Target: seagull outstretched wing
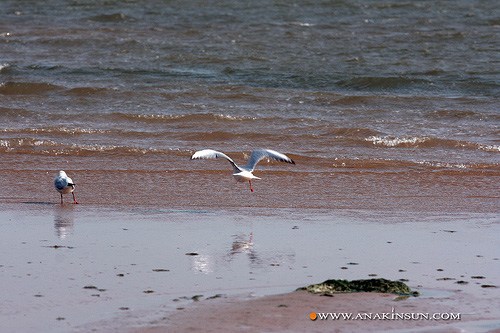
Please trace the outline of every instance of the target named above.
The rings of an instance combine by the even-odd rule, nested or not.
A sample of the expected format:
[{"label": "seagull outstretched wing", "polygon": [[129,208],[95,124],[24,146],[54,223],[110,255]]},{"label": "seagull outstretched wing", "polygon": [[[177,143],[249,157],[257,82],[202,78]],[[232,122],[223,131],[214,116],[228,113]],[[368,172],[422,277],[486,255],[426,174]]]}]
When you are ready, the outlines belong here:
[{"label": "seagull outstretched wing", "polygon": [[267,149],[257,149],[252,152],[247,164],[244,168],[252,172],[254,169],[258,162],[265,158],[273,159],[277,161],[295,164],[295,162],[287,156],[283,154],[273,150]]},{"label": "seagull outstretched wing", "polygon": [[241,171],[241,169],[230,157],[225,154],[221,152],[210,149],[206,149],[195,152],[191,157],[191,159],[210,159],[223,158],[229,161],[233,167],[235,171]]}]

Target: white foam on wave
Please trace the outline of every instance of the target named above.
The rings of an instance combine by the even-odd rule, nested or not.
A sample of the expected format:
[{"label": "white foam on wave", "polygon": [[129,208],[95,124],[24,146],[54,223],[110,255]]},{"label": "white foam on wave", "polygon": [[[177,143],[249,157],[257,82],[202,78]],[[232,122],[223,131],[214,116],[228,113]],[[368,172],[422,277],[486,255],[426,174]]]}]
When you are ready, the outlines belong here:
[{"label": "white foam on wave", "polygon": [[379,136],[371,136],[365,139],[366,141],[371,142],[375,145],[381,145],[389,147],[396,147],[400,145],[414,145],[418,144],[423,143],[430,139],[427,137],[405,137],[401,138],[388,136],[383,137]]},{"label": "white foam on wave", "polygon": [[500,145],[488,145],[478,144],[478,149],[490,152],[500,152]]},{"label": "white foam on wave", "polygon": [[40,146],[53,146],[57,145],[57,143],[51,140],[43,140],[27,138],[18,138],[20,139],[14,138],[16,139],[4,139],[0,140],[0,147],[10,148],[19,147]]},{"label": "white foam on wave", "polygon": [[453,163],[434,161],[418,161],[415,163],[425,166],[435,168],[457,169],[467,169],[471,167],[471,166],[466,164],[460,163]]},{"label": "white foam on wave", "polygon": [[48,127],[46,128],[26,128],[22,129],[12,128],[1,129],[0,132],[13,133],[22,132],[39,134],[41,133],[46,134],[44,133],[55,134],[69,134],[73,135],[82,134],[105,134],[111,132],[108,130],[95,129],[85,128],[80,128],[58,127]]}]

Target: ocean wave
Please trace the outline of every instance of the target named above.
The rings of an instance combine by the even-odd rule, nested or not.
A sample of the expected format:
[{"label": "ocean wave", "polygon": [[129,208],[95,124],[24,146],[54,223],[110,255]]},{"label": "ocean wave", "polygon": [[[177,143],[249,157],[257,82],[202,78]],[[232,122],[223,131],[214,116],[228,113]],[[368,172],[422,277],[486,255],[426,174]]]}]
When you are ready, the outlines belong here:
[{"label": "ocean wave", "polygon": [[[185,169],[185,161],[193,154],[195,150],[178,148],[159,148],[121,145],[77,143],[65,143],[47,139],[21,138],[0,139],[0,158],[5,155],[52,156],[90,157],[104,160],[128,161],[132,159],[141,158],[141,163],[148,164],[148,160],[153,164],[164,159],[169,161],[169,165],[173,168]],[[376,158],[362,158],[322,156],[312,156],[306,153],[284,152],[296,162],[295,169],[282,171],[288,173],[298,172],[307,173],[343,173],[360,172],[387,173],[415,171],[442,172],[459,172],[471,174],[483,174],[487,172],[491,174],[500,174],[500,163],[483,163],[423,160],[425,161]],[[237,163],[245,161],[248,157],[249,152],[228,150],[224,152],[233,158]],[[222,168],[226,165],[219,163],[207,163],[202,167],[208,171]],[[194,169],[198,168],[196,164],[192,164]]]},{"label": "ocean wave", "polygon": [[123,13],[114,13],[110,14],[105,14],[93,16],[88,18],[90,21],[108,23],[124,22],[133,21],[137,21],[134,17],[127,15]]},{"label": "ocean wave", "polygon": [[45,139],[21,138],[11,138],[7,139],[0,139],[0,153],[22,154],[31,155],[68,156],[94,156],[105,152],[107,156],[141,156],[147,154],[171,154],[176,149],[168,149],[146,148],[127,146],[112,145],[92,144],[67,144]]},{"label": "ocean wave", "polygon": [[343,159],[339,158],[335,158],[332,167],[336,169],[345,170],[383,172],[408,172],[409,170],[420,171],[428,171],[432,172],[449,171],[468,173],[479,174],[486,172],[491,172],[500,174],[500,164],[490,163],[461,163],[445,161],[417,161],[386,159],[355,159],[349,158]]},{"label": "ocean wave", "polygon": [[20,135],[25,134],[42,134],[65,135],[70,135],[93,134],[104,134],[111,133],[111,130],[93,129],[84,128],[56,127],[40,127],[38,128],[31,128],[11,129],[13,128],[0,129],[0,133],[1,132]]},{"label": "ocean wave", "polygon": [[64,89],[62,87],[48,83],[28,82],[15,82],[9,81],[7,82],[0,83],[0,94],[7,95],[29,95],[42,94]]},{"label": "ocean wave", "polygon": [[449,119],[456,120],[467,119],[471,119],[476,118],[483,119],[484,115],[468,110],[438,110],[430,112],[427,116],[427,117],[434,119]]},{"label": "ocean wave", "polygon": [[67,90],[67,94],[79,96],[82,96],[106,94],[110,92],[114,92],[118,90],[116,89],[105,88],[97,87],[74,87],[76,88],[71,88]]},{"label": "ocean wave", "polygon": [[496,163],[462,163],[439,161],[417,161],[416,164],[423,167],[437,171],[443,171],[441,170],[451,171],[478,172],[476,173],[491,172],[500,173],[500,164]]},{"label": "ocean wave", "polygon": [[[366,128],[335,128],[331,122],[313,117],[298,117],[285,113],[266,116],[260,115],[256,116],[244,115],[238,115],[227,113],[206,112],[202,113],[188,113],[174,114],[148,113],[144,114],[120,112],[113,112],[109,114],[88,114],[89,118],[98,117],[105,117],[112,121],[126,121],[135,123],[139,122],[151,124],[157,123],[162,124],[178,123],[187,125],[194,124],[202,126],[198,129],[208,131],[211,129],[217,130],[214,125],[217,124],[224,130],[229,130],[229,127],[224,127],[226,123],[231,126],[239,124],[246,126],[252,124],[257,124],[263,128],[267,128],[272,124],[276,124],[271,128],[275,134],[278,128],[286,128],[292,132],[301,129],[309,133],[318,132],[335,135],[350,134],[359,136],[362,135],[375,135],[380,132]],[[256,135],[262,132],[259,130],[255,130]]]},{"label": "ocean wave", "polygon": [[402,88],[426,85],[430,85],[432,82],[428,80],[416,78],[407,77],[403,76],[391,76],[387,77],[355,77],[345,80],[338,81],[337,85],[344,88],[366,90],[364,89],[381,90],[402,89]]},{"label": "ocean wave", "polygon": [[496,113],[492,112],[483,112],[468,110],[455,110],[438,110],[430,112],[425,114],[425,117],[434,120],[440,120],[463,121],[473,120],[476,121],[500,121],[500,115]]},{"label": "ocean wave", "polygon": [[7,71],[11,66],[9,65],[11,64],[5,63],[0,63],[0,73]]},{"label": "ocean wave", "polygon": [[263,128],[256,132],[254,129],[243,125],[236,129],[219,127],[219,129],[200,131],[187,131],[178,133],[177,138],[187,141],[199,141],[201,137],[205,141],[222,142],[242,140],[246,142],[264,142],[271,145],[279,144],[283,142],[313,142],[317,145],[324,146],[329,146],[342,140],[355,142],[363,141],[367,136],[379,134],[378,132],[367,128],[332,128],[328,125],[308,126],[300,126],[298,119],[292,119],[284,131],[271,126]]},{"label": "ocean wave", "polygon": [[466,149],[481,150],[491,152],[500,152],[500,145],[491,145],[458,140],[434,138],[425,136],[421,137],[404,137],[382,136],[371,136],[364,139],[365,141],[377,146],[393,148],[426,148],[441,147],[451,149]]},{"label": "ocean wave", "polygon": [[350,138],[359,138],[374,137],[380,133],[378,131],[367,128],[362,128],[354,127],[352,128],[337,128],[329,129],[326,133],[327,136],[332,136]]},{"label": "ocean wave", "polygon": [[126,146],[110,145],[102,145],[80,144],[74,144],[69,146],[63,150],[56,152],[56,155],[74,155],[81,156],[94,155],[104,153],[111,155],[120,155],[124,156],[135,155],[144,155],[150,153],[156,154],[160,154],[165,152],[169,152],[168,150],[151,148],[143,148]]},{"label": "ocean wave", "polygon": [[21,118],[28,117],[33,114],[33,113],[25,109],[13,108],[8,108],[0,107],[0,120],[2,120],[6,122],[9,120]]},{"label": "ocean wave", "polygon": [[440,119],[459,121],[475,120],[476,121],[500,121],[500,114],[493,112],[487,112],[483,111],[483,112],[467,110],[437,110],[439,111],[434,111],[426,115],[427,118],[442,120]]},{"label": "ocean wave", "polygon": [[489,145],[477,144],[477,147],[478,149],[490,152],[500,152],[500,145]]},{"label": "ocean wave", "polygon": [[472,164],[458,163],[441,162],[437,161],[420,161],[415,163],[417,163],[417,164],[438,169],[444,168],[449,169],[453,169],[464,170],[472,167],[473,165]]},{"label": "ocean wave", "polygon": [[38,151],[45,148],[59,146],[55,141],[29,138],[11,138],[9,139],[0,139],[0,151],[7,152],[29,152],[29,150]]},{"label": "ocean wave", "polygon": [[233,131],[216,130],[214,131],[205,131],[195,132],[191,131],[189,132],[179,133],[177,137],[182,140],[190,142],[198,142],[201,140],[205,142],[213,142],[217,143],[226,142],[237,142],[237,141],[258,143],[256,142],[265,142],[269,145],[273,145],[277,143],[301,137],[310,138],[315,138],[314,134],[296,135],[297,134],[290,135],[271,132],[261,132],[243,131],[239,132]]},{"label": "ocean wave", "polygon": [[457,81],[456,87],[461,89],[469,94],[473,94],[489,96],[496,97],[496,98],[500,97],[500,86],[497,81],[479,78],[477,77],[469,77],[469,78]]},{"label": "ocean wave", "polygon": [[338,169],[371,169],[390,170],[404,168],[410,168],[415,166],[415,163],[411,161],[406,161],[390,159],[374,159],[340,158],[334,158],[331,164],[332,167]]},{"label": "ocean wave", "polygon": [[379,136],[371,136],[367,138],[366,137],[365,141],[373,143],[375,145],[389,147],[417,147],[422,144],[431,140],[430,138],[426,137],[402,137],[402,138],[387,136],[383,137]]},{"label": "ocean wave", "polygon": [[117,120],[128,120],[139,121],[149,123],[161,123],[184,122],[188,123],[191,122],[201,122],[224,121],[242,121],[255,120],[255,117],[250,117],[229,115],[212,113],[186,114],[137,114],[129,113],[113,112],[109,116]]},{"label": "ocean wave", "polygon": [[[132,124],[138,123],[151,124],[158,124],[181,123],[187,124],[194,123],[202,123],[213,124],[214,122],[221,123],[228,122],[228,123],[252,121],[260,119],[260,118],[248,116],[239,116],[230,114],[216,113],[196,113],[174,114],[150,113],[141,114],[137,113],[117,112],[105,113],[91,112],[83,112],[78,115],[78,121],[88,121],[91,125],[95,125],[96,121],[101,124],[106,121],[112,129],[116,123],[121,122]],[[14,120],[20,117],[33,119],[36,122],[40,122],[42,126],[52,123],[73,123],[76,116],[72,113],[50,112],[36,112],[24,109],[0,107],[0,120]],[[92,88],[78,92],[78,94],[91,94]],[[46,127],[46,132],[56,131],[56,128]],[[40,127],[37,131],[43,131]]]},{"label": "ocean wave", "polygon": [[311,157],[300,155],[288,154],[297,164],[297,169],[303,164],[312,165],[319,170],[330,170],[334,172],[373,172],[378,173],[391,172],[426,171],[432,172],[441,171],[452,171],[468,173],[476,173],[480,174],[486,172],[500,173],[500,164],[496,163],[460,163],[448,161],[430,161],[409,160],[374,158],[351,158]]}]

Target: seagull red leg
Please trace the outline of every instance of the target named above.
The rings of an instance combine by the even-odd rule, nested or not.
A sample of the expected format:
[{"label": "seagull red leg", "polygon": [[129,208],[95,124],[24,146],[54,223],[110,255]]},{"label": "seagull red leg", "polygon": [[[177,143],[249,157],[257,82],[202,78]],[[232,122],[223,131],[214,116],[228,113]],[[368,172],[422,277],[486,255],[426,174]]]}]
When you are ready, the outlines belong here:
[{"label": "seagull red leg", "polygon": [[251,192],[254,192],[254,189],[253,191],[251,180],[249,180],[250,188]]},{"label": "seagull red leg", "polygon": [[72,192],[74,203],[74,204],[78,204],[78,202],[76,200],[74,192]]},{"label": "seagull red leg", "polygon": [[63,203],[63,195],[64,194],[60,193],[61,201],[61,206]]}]

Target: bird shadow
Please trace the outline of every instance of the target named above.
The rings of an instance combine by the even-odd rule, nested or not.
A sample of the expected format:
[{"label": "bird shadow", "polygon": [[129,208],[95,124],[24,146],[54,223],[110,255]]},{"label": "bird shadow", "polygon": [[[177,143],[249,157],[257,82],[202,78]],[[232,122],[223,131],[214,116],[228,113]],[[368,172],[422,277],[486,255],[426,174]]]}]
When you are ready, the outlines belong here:
[{"label": "bird shadow", "polygon": [[57,205],[57,204],[53,202],[49,202],[33,201],[26,201],[21,203],[25,204],[40,205]]}]

